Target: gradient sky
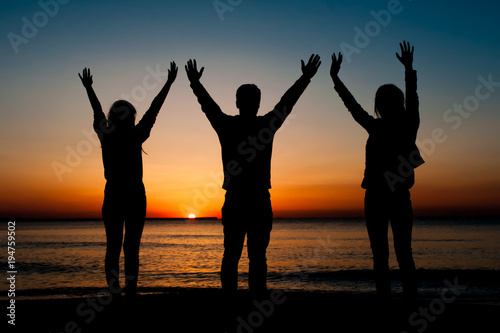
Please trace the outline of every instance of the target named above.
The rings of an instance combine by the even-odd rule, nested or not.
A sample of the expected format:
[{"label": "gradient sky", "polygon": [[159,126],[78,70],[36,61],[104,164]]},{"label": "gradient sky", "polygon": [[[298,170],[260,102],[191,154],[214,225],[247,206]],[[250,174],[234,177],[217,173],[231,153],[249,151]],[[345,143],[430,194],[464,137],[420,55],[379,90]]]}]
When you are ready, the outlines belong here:
[{"label": "gradient sky", "polygon": [[[360,188],[364,167],[365,131],[352,120],[333,88],[329,74],[331,52],[343,51],[345,60],[339,75],[366,110],[372,113],[374,92],[381,84],[392,83],[404,88],[404,70],[394,55],[403,39],[415,45],[414,66],[418,73],[421,120],[418,144],[427,163],[416,170],[416,184],[411,192],[416,215],[467,215],[500,214],[500,38],[498,26],[500,3],[483,0],[472,2],[458,1],[305,1],[221,0],[227,7],[220,17],[212,1],[82,1],[14,1],[1,1],[0,24],[1,37],[0,138],[0,217],[15,219],[25,217],[99,217],[105,183],[100,148],[92,128],[92,110],[77,73],[89,66],[94,77],[94,88],[105,110],[117,99],[127,99],[137,106],[140,118],[162,86],[149,73],[155,71],[166,72],[170,61],[177,61],[179,73],[148,140],[144,145],[144,181],[148,197],[148,217],[218,216],[222,203],[220,146],[216,135],[203,114],[189,86],[183,67],[188,59],[195,58],[206,69],[201,81],[226,113],[236,115],[235,90],[242,83],[256,83],[262,90],[261,114],[272,109],[281,96],[301,74],[300,61],[317,52],[323,64],[275,139],[272,167],[272,197],[275,217],[362,216],[364,190]],[[64,173],[54,171],[54,165],[65,166]],[[357,47],[357,52],[348,56],[349,48]],[[359,31],[369,34],[363,39]]]}]

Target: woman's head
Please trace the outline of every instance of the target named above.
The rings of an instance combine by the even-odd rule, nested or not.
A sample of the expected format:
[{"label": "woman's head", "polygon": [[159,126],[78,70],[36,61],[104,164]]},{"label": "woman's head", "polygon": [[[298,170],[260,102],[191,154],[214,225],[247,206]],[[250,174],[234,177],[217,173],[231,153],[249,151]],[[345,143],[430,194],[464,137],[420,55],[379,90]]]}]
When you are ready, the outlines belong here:
[{"label": "woman's head", "polygon": [[404,111],[405,107],[405,101],[404,94],[399,88],[392,84],[387,84],[380,86],[376,93],[375,98],[375,113],[379,118],[386,119],[390,119]]},{"label": "woman's head", "polygon": [[114,102],[109,111],[108,116],[108,121],[113,125],[117,126],[118,128],[133,127],[135,124],[136,111],[133,105],[127,101],[123,100],[119,100]]}]

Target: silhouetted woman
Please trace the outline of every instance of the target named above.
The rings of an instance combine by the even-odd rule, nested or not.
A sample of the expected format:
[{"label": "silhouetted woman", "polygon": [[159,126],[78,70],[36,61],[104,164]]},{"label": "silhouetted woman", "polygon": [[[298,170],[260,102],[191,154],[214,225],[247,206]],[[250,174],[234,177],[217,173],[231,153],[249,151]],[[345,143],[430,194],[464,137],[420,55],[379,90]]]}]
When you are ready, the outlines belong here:
[{"label": "silhouetted woman", "polygon": [[102,212],[106,235],[107,244],[105,262],[106,281],[111,292],[116,294],[120,292],[119,276],[119,259],[122,245],[124,224],[125,226],[125,235],[123,243],[125,262],[125,295],[132,295],[136,294],[139,266],[139,246],[145,222],[146,210],[146,199],[145,190],[142,179],[143,175],[142,158],[142,144],[149,136],[161,107],[177,74],[177,66],[171,61],[167,81],[147,111],[137,125],[135,125],[136,111],[132,104],[124,100],[118,100],[111,106],[107,119],[102,110],[101,105],[92,87],[93,80],[89,69],[85,68],[80,78],[87,92],[94,114],[94,122],[93,126],[101,142],[104,171],[106,182]]},{"label": "silhouetted woman", "polygon": [[402,275],[404,296],[408,299],[415,299],[417,291],[414,262],[411,248],[413,213],[409,189],[414,185],[414,169],[424,162],[415,143],[420,120],[416,87],[416,71],[412,69],[413,49],[408,42],[400,43],[401,55],[395,54],[405,68],[406,95],[394,85],[390,84],[383,85],[377,90],[375,98],[375,112],[376,118],[368,114],[357,102],[339,78],[338,74],[342,60],[342,54],[332,56],[331,76],[336,90],[353,117],[369,134],[366,146],[366,164],[362,186],[365,190],[365,216],[373,257],[377,294],[385,299],[390,298],[391,290],[389,275],[388,225],[390,220],[393,233],[394,245],[397,259]]}]

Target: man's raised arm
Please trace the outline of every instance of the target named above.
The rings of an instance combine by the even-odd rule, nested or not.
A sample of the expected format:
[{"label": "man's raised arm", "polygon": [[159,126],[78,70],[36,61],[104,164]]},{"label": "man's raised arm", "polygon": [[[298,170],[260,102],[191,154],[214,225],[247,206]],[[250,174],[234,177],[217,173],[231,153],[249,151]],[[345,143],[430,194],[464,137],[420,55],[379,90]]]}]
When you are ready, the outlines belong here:
[{"label": "man's raised arm", "polygon": [[321,63],[319,55],[312,54],[308,62],[306,65],[302,59],[301,64],[302,75],[285,93],[272,111],[266,115],[274,118],[273,123],[274,121],[273,127],[279,128],[290,113],[293,107],[307,87],[311,80],[316,73]]},{"label": "man's raised arm", "polygon": [[185,67],[186,72],[192,89],[200,104],[203,112],[204,112],[214,128],[216,128],[219,122],[225,115],[215,101],[214,101],[201,83],[200,80],[204,70],[203,66],[198,72],[197,67],[196,60],[192,60],[190,59]]}]

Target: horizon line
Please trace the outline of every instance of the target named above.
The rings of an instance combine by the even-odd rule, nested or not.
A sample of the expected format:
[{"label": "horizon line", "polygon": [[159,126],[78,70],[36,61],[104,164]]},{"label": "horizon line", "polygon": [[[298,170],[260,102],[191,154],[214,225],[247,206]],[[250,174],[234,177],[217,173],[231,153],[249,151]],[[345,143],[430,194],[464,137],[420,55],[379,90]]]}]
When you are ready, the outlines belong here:
[{"label": "horizon line", "polygon": [[[102,217],[32,217],[12,219],[10,218],[0,217],[1,222],[15,221],[18,222],[37,222],[60,221],[102,221]],[[500,215],[496,214],[491,214],[487,215],[417,215],[413,217],[417,218],[492,218],[500,218]],[[363,216],[322,216],[324,217],[316,216],[303,216],[299,217],[274,217],[273,220],[280,219],[355,219],[366,218]],[[196,217],[192,218],[186,217],[148,217],[144,220],[220,220],[222,219],[215,216],[207,216],[205,217]]]}]

